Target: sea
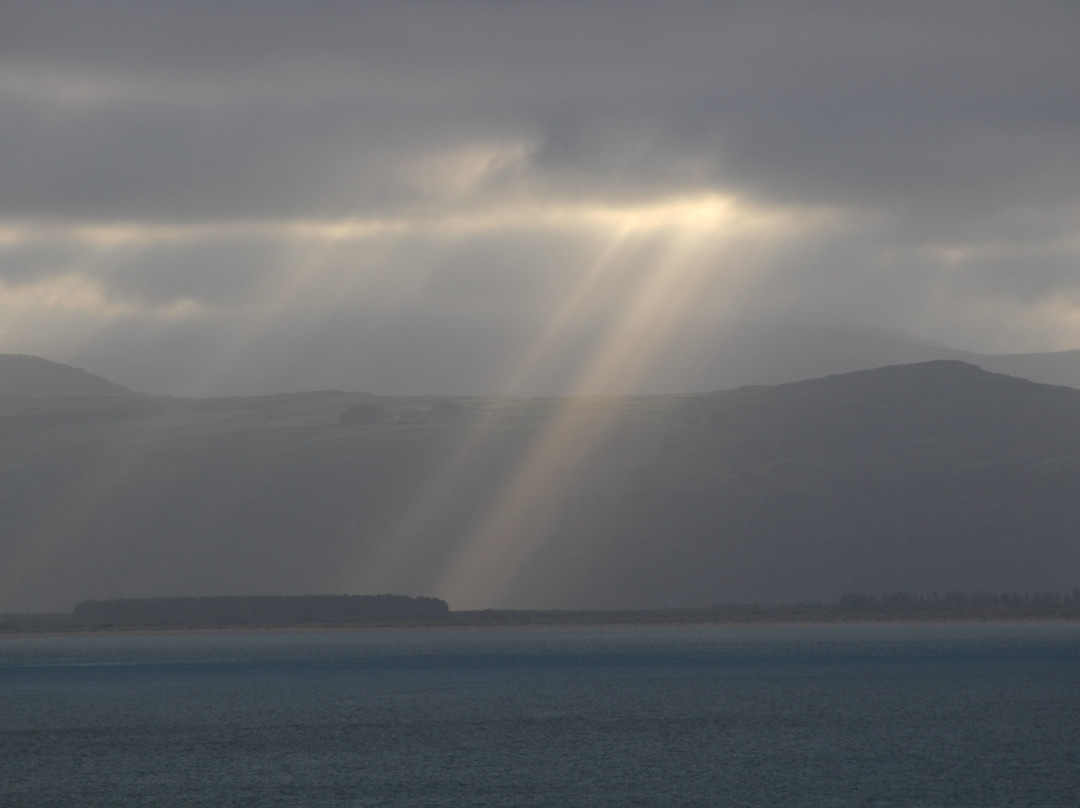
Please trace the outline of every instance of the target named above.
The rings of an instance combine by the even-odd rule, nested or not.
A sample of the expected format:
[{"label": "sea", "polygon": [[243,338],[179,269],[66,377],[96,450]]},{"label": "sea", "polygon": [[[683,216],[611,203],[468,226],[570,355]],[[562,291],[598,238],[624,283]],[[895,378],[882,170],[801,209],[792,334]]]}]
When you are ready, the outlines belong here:
[{"label": "sea", "polygon": [[11,808],[122,806],[785,806],[937,806],[1080,806],[1080,624],[741,626],[211,633],[0,638],[0,806]]}]

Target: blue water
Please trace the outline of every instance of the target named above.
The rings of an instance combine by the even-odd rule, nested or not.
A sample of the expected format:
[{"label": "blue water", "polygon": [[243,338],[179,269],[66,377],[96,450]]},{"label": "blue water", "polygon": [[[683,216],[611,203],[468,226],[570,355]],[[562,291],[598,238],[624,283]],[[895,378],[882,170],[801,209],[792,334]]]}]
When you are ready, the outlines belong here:
[{"label": "blue water", "polygon": [[0,639],[0,806],[636,806],[1080,806],[1080,625],[981,626],[744,627],[195,635]]}]

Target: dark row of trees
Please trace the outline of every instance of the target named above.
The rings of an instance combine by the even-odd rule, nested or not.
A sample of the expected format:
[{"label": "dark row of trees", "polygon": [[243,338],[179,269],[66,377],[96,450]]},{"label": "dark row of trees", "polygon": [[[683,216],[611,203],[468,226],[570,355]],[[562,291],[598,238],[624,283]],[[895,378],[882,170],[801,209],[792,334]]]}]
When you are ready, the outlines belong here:
[{"label": "dark row of trees", "polygon": [[278,625],[426,621],[445,617],[449,611],[447,603],[439,598],[392,595],[353,595],[327,596],[312,595],[308,596],[232,596],[94,600],[78,603],[71,615],[76,624],[90,626],[161,626],[184,627],[254,625]]},{"label": "dark row of trees", "polygon": [[952,591],[923,594],[904,592],[889,593],[879,597],[872,595],[845,593],[836,605],[840,611],[848,613],[909,613],[932,612],[1039,612],[1057,610],[1080,611],[1080,586],[1069,592],[1002,593],[982,592],[968,593]]}]

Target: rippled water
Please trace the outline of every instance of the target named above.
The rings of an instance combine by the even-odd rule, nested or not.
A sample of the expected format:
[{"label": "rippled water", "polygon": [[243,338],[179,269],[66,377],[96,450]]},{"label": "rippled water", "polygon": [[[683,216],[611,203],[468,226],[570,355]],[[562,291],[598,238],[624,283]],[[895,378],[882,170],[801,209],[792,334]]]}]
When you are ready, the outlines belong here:
[{"label": "rippled water", "polygon": [[1080,625],[1023,626],[765,627],[255,634],[0,639],[0,806],[636,806],[1080,806]]}]

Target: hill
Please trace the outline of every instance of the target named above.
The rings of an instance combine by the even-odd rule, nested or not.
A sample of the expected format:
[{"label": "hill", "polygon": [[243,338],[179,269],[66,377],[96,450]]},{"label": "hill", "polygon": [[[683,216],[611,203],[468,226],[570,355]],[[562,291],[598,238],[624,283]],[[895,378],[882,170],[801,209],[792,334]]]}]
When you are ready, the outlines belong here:
[{"label": "hill", "polygon": [[642,392],[719,390],[754,384],[778,384],[892,365],[948,359],[963,361],[988,370],[1038,382],[1080,388],[1080,350],[1019,354],[987,354],[960,350],[895,331],[850,325],[797,324],[744,322],[706,328],[688,327],[645,380]]},{"label": "hill", "polygon": [[[836,600],[843,592],[1070,591],[1080,579],[1080,391],[1001,376],[958,361],[933,361],[784,384],[686,396],[507,399],[395,399],[334,392],[232,399],[0,400],[0,612],[65,610],[85,599],[261,594],[422,593],[445,599],[452,608],[666,608],[755,601]],[[360,405],[383,415],[355,423],[342,415]]]},{"label": "hill", "polygon": [[0,354],[0,397],[41,398],[72,397],[115,397],[137,395],[130,390],[84,370],[34,356],[15,354]]},{"label": "hill", "polygon": [[983,355],[975,354],[967,356],[961,354],[958,358],[966,359],[987,370],[1003,373],[1039,382],[1080,388],[1080,349],[1054,352],[993,355]]},{"label": "hill", "polygon": [[344,339],[301,367],[276,359],[283,346],[258,361],[239,361],[208,388],[206,376],[191,365],[185,375],[181,363],[136,361],[130,353],[85,353],[77,364],[115,370],[107,375],[128,379],[140,389],[180,395],[197,388],[201,395],[252,395],[309,389],[378,390],[400,393],[436,391],[456,395],[499,391],[513,396],[699,393],[760,384],[772,385],[898,364],[955,359],[1036,382],[1080,387],[1080,351],[1003,355],[967,352],[895,331],[856,325],[741,322],[723,324],[686,322],[674,326],[628,361],[616,363],[598,375],[584,373],[590,357],[603,356],[610,335],[601,330],[561,337],[534,354],[526,372],[516,373],[524,347],[518,340],[485,339],[480,350],[474,334],[428,333],[424,338],[392,339],[353,347]]}]

